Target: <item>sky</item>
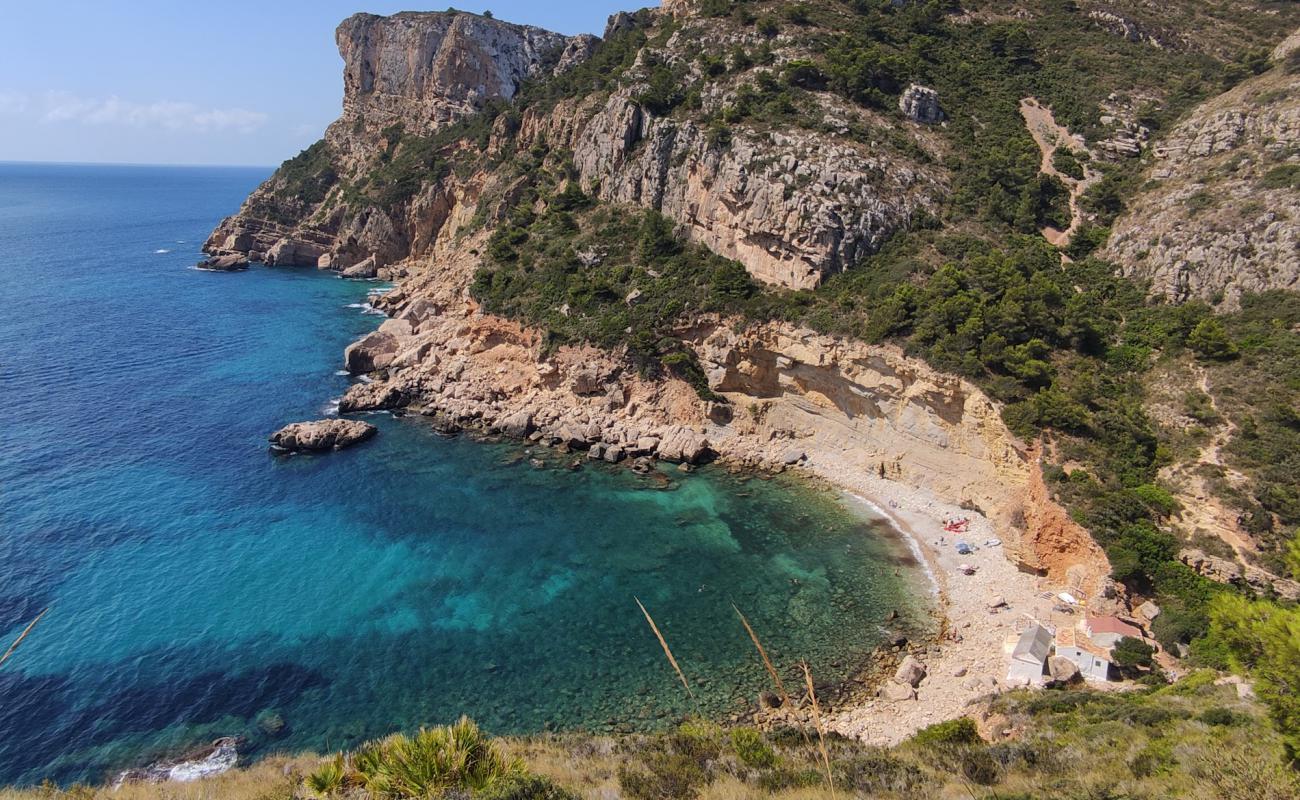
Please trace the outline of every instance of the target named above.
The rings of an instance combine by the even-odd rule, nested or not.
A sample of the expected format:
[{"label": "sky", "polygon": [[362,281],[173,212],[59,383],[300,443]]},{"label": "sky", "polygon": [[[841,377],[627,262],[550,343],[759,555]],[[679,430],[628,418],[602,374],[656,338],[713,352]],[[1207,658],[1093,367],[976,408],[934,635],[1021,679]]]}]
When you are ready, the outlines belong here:
[{"label": "sky", "polygon": [[[232,0],[218,3],[187,0],[0,0],[0,161],[42,161],[177,164],[275,165],[315,141],[341,111],[343,65],[334,42],[334,29],[341,20],[358,11],[386,14],[404,10],[445,10],[446,6],[374,0]],[[569,34],[584,32],[600,34],[610,13],[658,3],[645,0],[456,0],[456,8],[477,13],[489,8],[498,19],[526,23]]]}]

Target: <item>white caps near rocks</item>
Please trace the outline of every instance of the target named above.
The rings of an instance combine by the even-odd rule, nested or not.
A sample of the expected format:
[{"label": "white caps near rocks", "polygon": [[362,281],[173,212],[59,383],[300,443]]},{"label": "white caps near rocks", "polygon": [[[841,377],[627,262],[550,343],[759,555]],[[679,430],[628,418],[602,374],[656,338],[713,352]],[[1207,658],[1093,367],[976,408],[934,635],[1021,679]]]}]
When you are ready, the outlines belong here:
[{"label": "white caps near rocks", "polygon": [[358,420],[327,419],[295,423],[289,424],[277,431],[268,438],[276,449],[292,452],[316,452],[341,449],[369,439],[378,432],[374,425]]}]

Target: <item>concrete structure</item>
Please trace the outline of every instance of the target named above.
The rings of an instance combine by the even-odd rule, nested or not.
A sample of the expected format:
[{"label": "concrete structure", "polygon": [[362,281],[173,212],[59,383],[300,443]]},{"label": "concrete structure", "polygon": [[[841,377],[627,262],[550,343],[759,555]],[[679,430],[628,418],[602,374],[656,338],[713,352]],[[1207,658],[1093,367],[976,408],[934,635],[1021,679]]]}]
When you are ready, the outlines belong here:
[{"label": "concrete structure", "polygon": [[1046,659],[1050,655],[1053,642],[1053,633],[1043,626],[1034,622],[1022,632],[1012,651],[1007,677],[1008,684],[1012,686],[1042,685]]},{"label": "concrete structure", "polygon": [[1129,637],[1139,639],[1144,639],[1142,630],[1134,624],[1112,616],[1089,616],[1083,623],[1083,631],[1091,640],[1093,644],[1106,648],[1111,648],[1122,638]]},{"label": "concrete structure", "polygon": [[1063,628],[1058,630],[1055,639],[1055,655],[1068,659],[1077,666],[1084,680],[1103,682],[1109,680],[1110,667],[1109,652],[1104,648],[1099,647],[1078,634],[1074,628]]}]

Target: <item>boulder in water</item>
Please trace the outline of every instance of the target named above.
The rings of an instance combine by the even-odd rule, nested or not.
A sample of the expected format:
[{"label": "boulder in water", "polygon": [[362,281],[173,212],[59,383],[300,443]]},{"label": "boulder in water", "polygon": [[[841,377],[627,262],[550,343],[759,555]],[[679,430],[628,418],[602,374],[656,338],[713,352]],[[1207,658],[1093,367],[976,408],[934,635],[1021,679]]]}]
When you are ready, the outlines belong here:
[{"label": "boulder in water", "polygon": [[249,258],[241,253],[228,253],[211,257],[199,262],[196,266],[200,269],[212,271],[236,271],[249,269]]},{"label": "boulder in water", "polygon": [[377,428],[369,423],[355,420],[335,419],[293,423],[282,428],[269,437],[272,446],[279,450],[291,452],[316,452],[342,449],[369,439],[377,433]]}]

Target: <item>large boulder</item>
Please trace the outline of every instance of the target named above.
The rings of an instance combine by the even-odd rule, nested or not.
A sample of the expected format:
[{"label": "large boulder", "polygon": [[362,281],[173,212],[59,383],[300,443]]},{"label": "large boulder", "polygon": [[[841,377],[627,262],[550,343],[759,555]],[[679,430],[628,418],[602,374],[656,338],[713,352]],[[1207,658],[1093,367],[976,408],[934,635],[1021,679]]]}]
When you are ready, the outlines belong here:
[{"label": "large boulder", "polygon": [[279,240],[264,255],[265,263],[269,266],[316,266],[321,256],[327,252],[327,248],[318,243],[285,237]]},{"label": "large boulder", "polygon": [[911,686],[903,683],[887,682],[877,690],[878,696],[886,700],[893,702],[902,702],[915,699],[916,695],[916,690]]},{"label": "large boulder", "polygon": [[376,277],[379,267],[376,259],[373,255],[360,262],[344,269],[340,273],[342,277],[352,279],[368,279]]},{"label": "large boulder", "polygon": [[412,331],[411,321],[402,319],[389,319],[382,324],[380,328],[345,349],[345,368],[353,374],[362,374],[385,368],[391,365],[403,346],[410,338]]},{"label": "large boulder", "polygon": [[662,459],[675,462],[698,463],[711,452],[707,437],[689,428],[679,427],[668,432],[658,445],[658,456]]},{"label": "large boulder", "polygon": [[317,452],[342,449],[369,439],[377,433],[376,427],[363,421],[339,419],[319,420],[289,424],[272,434],[269,439],[273,447],[279,450],[291,452]]},{"label": "large boulder", "polygon": [[533,430],[533,418],[531,412],[523,409],[501,419],[498,425],[505,435],[521,439],[527,437]]},{"label": "large boulder", "polygon": [[940,107],[938,93],[934,89],[916,84],[911,84],[900,97],[899,104],[900,110],[911,120],[926,124],[935,124],[943,121],[945,117]]},{"label": "large boulder", "polygon": [[899,666],[893,678],[894,683],[903,684],[913,688],[917,687],[927,674],[927,666],[912,655],[907,655]]},{"label": "large boulder", "polygon": [[397,387],[381,382],[355,384],[349,388],[339,403],[339,411],[343,413],[377,410],[387,410],[402,407],[408,402],[404,393]]},{"label": "large boulder", "polygon": [[1074,662],[1067,658],[1059,656],[1050,656],[1047,661],[1047,665],[1051,684],[1064,685],[1076,682],[1081,679],[1079,668]]},{"label": "large boulder", "polygon": [[235,271],[248,269],[249,263],[249,258],[241,253],[226,253],[211,257],[199,262],[196,266],[200,269],[214,271]]}]

